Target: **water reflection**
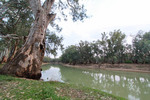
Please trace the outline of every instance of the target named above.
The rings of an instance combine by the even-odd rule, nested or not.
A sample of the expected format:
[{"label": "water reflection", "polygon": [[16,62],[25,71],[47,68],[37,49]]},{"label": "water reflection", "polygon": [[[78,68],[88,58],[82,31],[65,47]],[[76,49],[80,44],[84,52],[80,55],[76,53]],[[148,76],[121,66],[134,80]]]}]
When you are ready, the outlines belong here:
[{"label": "water reflection", "polygon": [[70,68],[59,66],[56,67],[50,67],[50,69],[42,72],[42,79],[46,80],[46,81],[50,80],[57,81],[74,84],[78,85],[82,85],[88,87],[99,89],[108,93],[115,94],[113,95],[120,96],[126,98],[130,100],[149,100],[150,96],[150,76],[149,74],[145,74],[128,72],[109,71],[99,70],[94,70],[80,69]]},{"label": "water reflection", "polygon": [[90,76],[93,77],[93,83],[96,85],[92,88],[98,88],[106,92],[111,93],[116,95],[125,97],[129,99],[130,100],[140,100],[141,97],[141,100],[148,100],[150,97],[150,90],[149,85],[150,83],[149,78],[145,78],[136,76],[130,77],[126,76],[126,77],[122,75],[112,75],[112,73],[104,73],[106,74],[98,73],[91,73],[84,71],[82,73]]},{"label": "water reflection", "polygon": [[60,68],[55,67],[51,67],[47,70],[43,71],[42,72],[41,80],[42,79],[45,81],[56,81],[63,82],[62,77],[60,70]]}]

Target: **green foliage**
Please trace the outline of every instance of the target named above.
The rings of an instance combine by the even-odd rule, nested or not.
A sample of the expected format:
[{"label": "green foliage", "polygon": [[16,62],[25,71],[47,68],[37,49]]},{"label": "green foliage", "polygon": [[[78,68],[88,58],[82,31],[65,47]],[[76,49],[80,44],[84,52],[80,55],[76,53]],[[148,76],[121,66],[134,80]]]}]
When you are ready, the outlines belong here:
[{"label": "green foliage", "polygon": [[50,60],[50,63],[55,64],[57,64],[61,62],[59,58],[54,58]]},{"label": "green foliage", "polygon": [[133,57],[133,61],[136,63],[149,63],[150,61],[150,32],[143,33],[142,31],[139,31],[135,38],[134,37],[133,44],[133,52],[134,56]]},{"label": "green foliage", "polygon": [[107,41],[108,47],[106,48],[108,48],[107,52],[108,50],[107,56],[109,57],[109,61],[113,64],[114,63],[119,63],[124,62],[122,60],[123,56],[122,58],[124,51],[124,45],[123,45],[125,37],[125,33],[124,35],[120,30],[115,31],[117,30],[113,31],[115,32],[110,32],[110,37]]},{"label": "green foliage", "polygon": [[[28,2],[27,2],[23,0],[2,0],[4,1],[0,1],[0,2],[2,5],[1,9],[0,10],[2,10],[3,11],[1,17],[0,15],[1,20],[0,27],[1,25],[0,30],[0,35],[16,34],[18,36],[27,36],[32,23],[34,19],[32,15],[32,11],[28,8]],[[21,37],[20,40],[22,41]]]},{"label": "green foliage", "polygon": [[52,58],[48,57],[44,56],[43,61],[45,63],[49,63],[51,59]]},{"label": "green foliage", "polygon": [[61,57],[61,61],[65,63],[74,64],[79,63],[80,57],[79,50],[78,52],[78,47],[76,46],[72,46],[74,45],[70,46],[65,50],[63,55]]},{"label": "green foliage", "polygon": [[[6,50],[11,51],[15,48],[14,45],[17,41],[19,49],[25,41],[24,37],[26,37],[27,36],[34,18],[33,19],[32,12],[28,7],[28,3],[24,0],[1,0],[0,3],[1,4],[0,11],[0,36],[6,36],[6,38],[0,38],[0,46],[1,50],[0,50],[3,55],[6,55]],[[19,39],[14,39],[15,37]],[[11,36],[12,35],[14,36]],[[10,37],[7,37],[8,36]]]},{"label": "green foliage", "polygon": [[133,62],[131,60],[127,60],[123,63],[131,64]]},{"label": "green foliage", "polygon": [[150,32],[146,32],[141,34],[141,30],[134,39],[133,41],[133,45],[129,45],[125,43],[125,34],[123,33],[119,30],[115,30],[115,31],[109,33],[109,35],[108,36],[105,32],[101,34],[101,39],[90,43],[91,42],[84,41],[86,42],[81,41],[78,45],[73,45],[68,47],[64,52],[61,57],[61,61],[64,63],[75,64],[81,64],[100,63],[109,63],[113,64],[118,63],[150,63]]},{"label": "green foliage", "polygon": [[85,64],[92,63],[93,62],[94,64],[94,54],[92,50],[92,46],[93,44],[86,41],[85,42],[81,41],[80,40],[79,47],[78,46],[81,57],[81,61],[83,61],[81,63]]},{"label": "green foliage", "polygon": [[73,45],[71,46],[70,46],[66,49],[61,57],[61,61],[64,63],[74,64],[72,65],[77,64],[85,64],[94,63],[95,61],[94,57],[93,53],[94,54],[92,50],[92,44],[86,41],[85,42],[81,41],[80,42],[78,46]]},{"label": "green foliage", "polygon": [[[87,10],[85,9],[84,5],[79,3],[79,0],[70,0],[62,1],[64,0],[59,0],[59,2],[58,2],[56,7],[56,4],[54,8],[57,9],[59,9],[61,15],[63,16],[64,20],[67,20],[68,16],[71,15],[72,19],[74,22],[80,20],[78,21],[82,21],[86,18],[88,18],[87,14],[86,13]],[[69,9],[69,12],[65,10]],[[59,19],[63,19],[61,18],[59,17]]]},{"label": "green foliage", "polygon": [[63,38],[61,35],[60,37],[55,34],[56,33],[50,32],[48,29],[46,36],[46,54],[51,54],[55,56],[57,55],[57,50],[60,49],[62,50],[63,48],[63,43],[62,45]]}]

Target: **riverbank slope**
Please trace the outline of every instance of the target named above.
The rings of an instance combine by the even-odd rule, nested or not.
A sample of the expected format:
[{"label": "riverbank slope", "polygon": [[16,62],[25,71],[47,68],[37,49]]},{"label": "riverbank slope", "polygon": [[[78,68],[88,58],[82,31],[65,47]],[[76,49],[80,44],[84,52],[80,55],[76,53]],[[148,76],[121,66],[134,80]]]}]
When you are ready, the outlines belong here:
[{"label": "riverbank slope", "polygon": [[3,100],[11,99],[10,100],[18,99],[16,100],[24,99],[22,100],[26,99],[35,100],[35,99],[42,100],[48,99],[49,100],[73,100],[77,99],[84,100],[121,100],[126,100],[123,98],[117,97],[110,94],[105,93],[101,91],[84,87],[78,86],[79,87],[72,85],[63,83],[55,82],[46,82],[34,80],[29,79],[25,79],[17,78],[9,76],[4,75],[0,75],[0,99]]},{"label": "riverbank slope", "polygon": [[97,65],[99,64],[94,64],[80,65],[75,65],[63,64],[61,65],[69,67],[82,68],[97,69],[109,70],[122,71],[138,72],[145,73],[150,73],[150,64],[101,64]]}]

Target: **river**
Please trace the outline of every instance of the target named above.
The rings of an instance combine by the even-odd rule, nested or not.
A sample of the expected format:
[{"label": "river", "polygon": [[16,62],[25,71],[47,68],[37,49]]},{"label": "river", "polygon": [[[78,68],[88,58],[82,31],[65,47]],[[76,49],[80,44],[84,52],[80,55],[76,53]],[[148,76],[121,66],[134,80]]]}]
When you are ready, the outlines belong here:
[{"label": "river", "polygon": [[81,85],[92,88],[101,90],[102,91],[118,96],[126,98],[129,100],[150,100],[150,74],[144,73],[129,72],[117,71],[112,71],[93,69],[83,69],[66,67],[59,65],[45,65],[43,68],[41,80],[42,79],[45,81],[56,81],[73,84],[77,85]]}]

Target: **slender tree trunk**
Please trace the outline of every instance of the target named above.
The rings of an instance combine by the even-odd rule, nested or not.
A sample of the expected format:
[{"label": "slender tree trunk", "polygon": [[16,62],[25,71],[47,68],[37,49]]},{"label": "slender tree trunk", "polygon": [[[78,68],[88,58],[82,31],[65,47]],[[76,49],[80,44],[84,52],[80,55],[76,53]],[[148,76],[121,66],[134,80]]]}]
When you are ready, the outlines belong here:
[{"label": "slender tree trunk", "polygon": [[41,1],[39,0],[29,0],[30,4],[31,7],[34,15],[35,16],[35,20],[32,27],[31,27],[29,35],[24,45],[16,54],[14,58],[5,65],[4,66],[0,71],[0,73],[5,74],[15,75],[16,76],[29,78],[36,79],[40,79],[41,75],[41,69],[42,61],[44,56],[45,48],[45,32],[50,21],[51,21],[55,18],[55,14],[49,14],[49,13],[54,2],[54,0],[46,0],[42,7],[41,5]]}]

